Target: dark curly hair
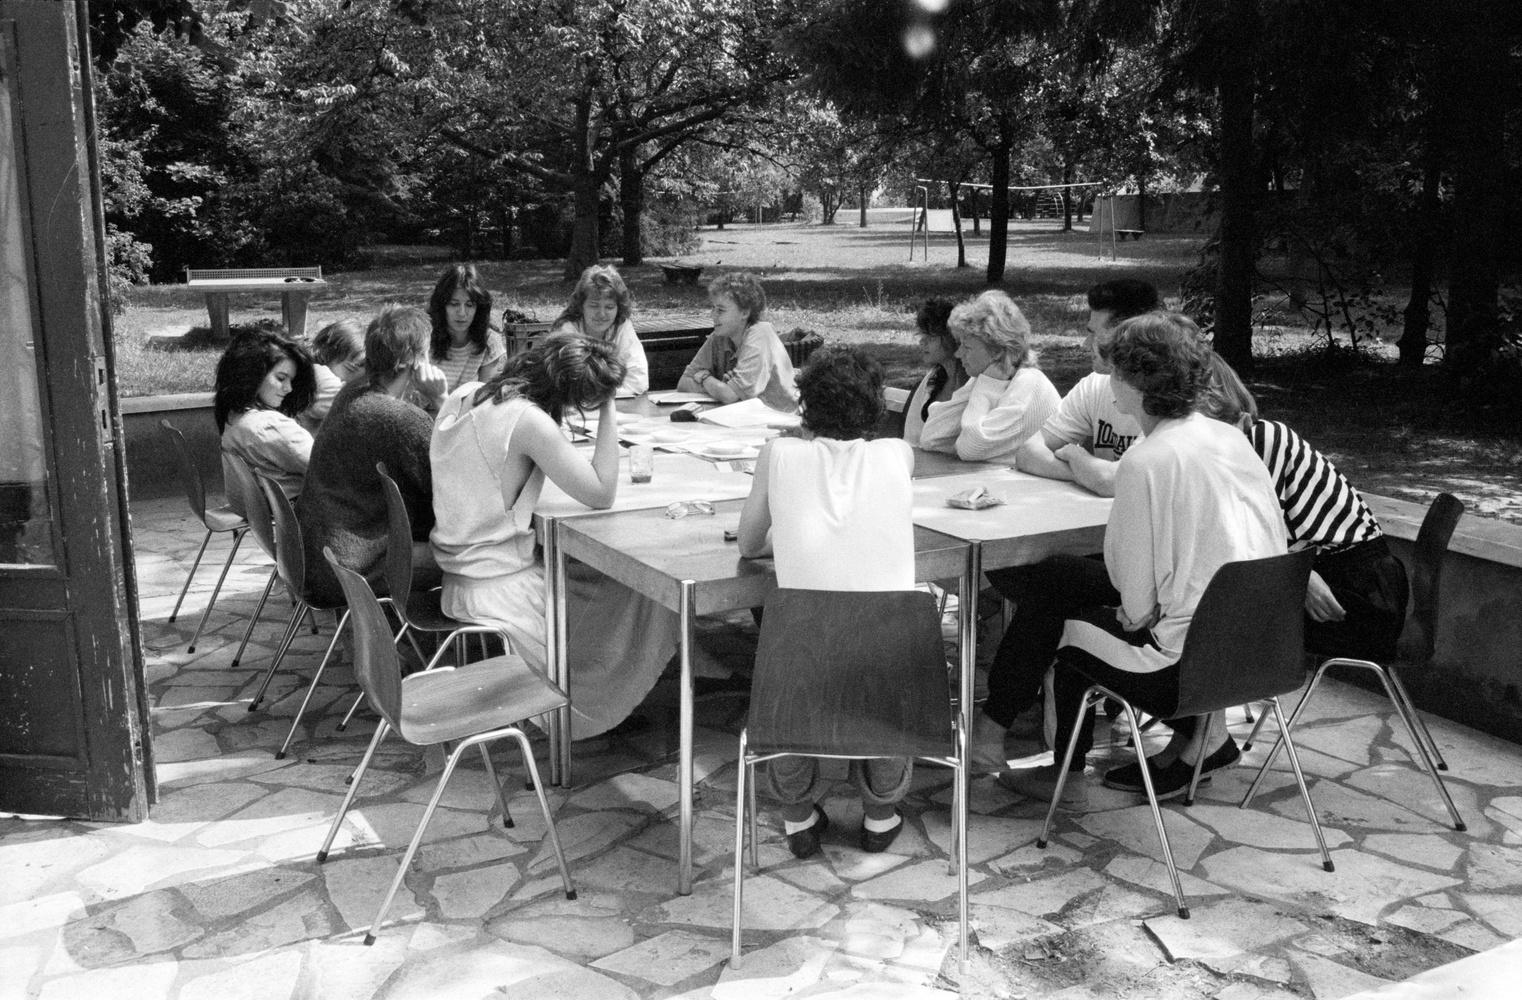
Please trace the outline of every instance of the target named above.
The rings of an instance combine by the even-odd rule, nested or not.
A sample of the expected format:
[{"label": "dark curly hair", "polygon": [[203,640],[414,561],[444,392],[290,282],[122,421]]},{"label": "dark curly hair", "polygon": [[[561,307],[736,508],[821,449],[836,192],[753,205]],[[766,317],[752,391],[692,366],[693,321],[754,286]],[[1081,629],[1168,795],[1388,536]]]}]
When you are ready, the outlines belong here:
[{"label": "dark curly hair", "polygon": [[1158,311],[1144,314],[1125,321],[1115,328],[1110,354],[1113,374],[1142,393],[1144,412],[1155,417],[1182,417],[1192,412],[1211,378],[1210,360],[1211,350],[1196,324],[1184,314]]},{"label": "dark curly hair", "polygon": [[266,375],[282,361],[290,360],[296,368],[290,391],[282,402],[279,411],[293,417],[310,405],[315,395],[315,379],[312,356],[305,346],[280,334],[261,330],[240,335],[231,342],[218,361],[215,377],[214,417],[219,433],[225,429],[228,420],[234,414],[258,405],[257,394]]},{"label": "dark curly hair", "polygon": [[1104,310],[1112,314],[1112,321],[1120,321],[1161,308],[1162,304],[1157,288],[1148,282],[1137,279],[1116,279],[1095,284],[1088,290],[1087,300],[1090,311]]},{"label": "dark curly hair", "polygon": [[877,360],[860,349],[842,345],[832,345],[819,348],[813,353],[797,378],[803,426],[817,436],[845,440],[864,437],[874,428],[884,412],[883,385],[883,369]]},{"label": "dark curly hair", "polygon": [[729,296],[742,311],[746,312],[749,326],[759,322],[765,312],[767,304],[765,292],[761,283],[755,275],[744,272],[722,274],[711,281],[707,289],[710,300],[715,303],[720,296]]},{"label": "dark curly hair", "polygon": [[559,424],[566,408],[585,410],[598,407],[615,393],[625,377],[627,367],[619,360],[616,347],[610,343],[570,333],[556,333],[544,338],[529,349],[509,359],[503,371],[477,390],[471,405],[479,405],[485,402],[500,403],[519,396],[529,399]]},{"label": "dark curly hair", "polygon": [[446,308],[449,301],[457,290],[464,290],[476,307],[468,332],[468,339],[478,352],[485,351],[493,299],[491,294],[482,284],[474,264],[462,263],[451,265],[444,270],[429,298],[428,313],[432,324],[431,355],[434,361],[446,360],[450,344]]}]

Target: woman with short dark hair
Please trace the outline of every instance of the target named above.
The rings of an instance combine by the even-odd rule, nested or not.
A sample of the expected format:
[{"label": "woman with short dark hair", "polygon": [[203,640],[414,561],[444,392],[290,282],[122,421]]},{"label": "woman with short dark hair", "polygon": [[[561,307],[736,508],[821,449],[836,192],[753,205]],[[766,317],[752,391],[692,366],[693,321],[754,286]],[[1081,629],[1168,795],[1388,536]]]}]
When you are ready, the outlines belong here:
[{"label": "woman with short dark hair", "polygon": [[[750,559],[773,554],[780,587],[805,590],[892,591],[914,588],[914,545],[911,519],[913,451],[902,438],[865,439],[883,413],[881,366],[861,349],[826,345],[813,354],[797,380],[802,410],[801,437],[776,439],[763,446],[739,525],[740,554]],[[785,832],[793,855],[805,858],[816,852],[828,819],[815,803],[822,792],[816,759],[788,756],[769,763],[761,778],[763,790],[782,805]],[[907,791],[912,775],[912,761],[900,758],[852,760],[851,774],[863,799],[865,819],[859,842],[864,851],[885,851],[903,827],[896,805]]]},{"label": "woman with short dark hair", "polygon": [[906,404],[903,437],[912,446],[919,446],[922,432],[932,404],[947,402],[970,379],[957,354],[958,345],[947,324],[953,305],[948,299],[934,298],[925,301],[916,312],[916,323],[921,359],[928,369],[920,383],[910,395]]}]

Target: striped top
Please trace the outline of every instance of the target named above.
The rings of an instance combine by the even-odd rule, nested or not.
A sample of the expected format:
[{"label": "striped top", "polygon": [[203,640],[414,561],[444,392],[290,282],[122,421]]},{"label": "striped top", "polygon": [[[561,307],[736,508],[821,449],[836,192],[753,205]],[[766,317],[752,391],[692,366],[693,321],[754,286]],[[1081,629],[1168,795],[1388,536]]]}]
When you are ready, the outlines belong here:
[{"label": "striped top", "polygon": [[1316,547],[1321,553],[1329,553],[1382,536],[1381,528],[1359,493],[1327,458],[1286,425],[1277,421],[1257,420],[1248,434],[1254,448],[1268,468],[1281,505],[1292,548]]}]

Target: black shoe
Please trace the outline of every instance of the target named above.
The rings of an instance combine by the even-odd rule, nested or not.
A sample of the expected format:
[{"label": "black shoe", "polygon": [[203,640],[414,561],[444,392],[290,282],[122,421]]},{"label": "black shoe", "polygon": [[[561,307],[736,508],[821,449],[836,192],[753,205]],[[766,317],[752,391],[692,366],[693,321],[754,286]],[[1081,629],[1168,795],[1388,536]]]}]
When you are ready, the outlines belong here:
[{"label": "black shoe", "polygon": [[[1159,801],[1186,793],[1194,771],[1194,765],[1180,758],[1163,768],[1154,769],[1152,777],[1156,796]],[[1240,757],[1240,751],[1229,736],[1228,741],[1206,758],[1201,766],[1198,787],[1208,783],[1212,772],[1222,769],[1236,762]]]},{"label": "black shoe", "polygon": [[860,832],[859,846],[862,851],[870,853],[881,853],[891,846],[905,826],[904,818],[899,813],[897,824],[888,830],[879,832],[870,830],[864,826]]},{"label": "black shoe", "polygon": [[[1145,793],[1140,767],[1136,762],[1107,770],[1102,780],[1106,787],[1139,794]],[[1233,740],[1229,736],[1227,743],[1207,757],[1201,768],[1200,786],[1209,783],[1212,772],[1235,763],[1242,754]],[[1155,762],[1155,756],[1146,760],[1152,772],[1155,787],[1161,769]],[[1161,799],[1161,789],[1157,790]]]},{"label": "black shoe", "polygon": [[[1112,768],[1103,774],[1102,782],[1105,787],[1127,792],[1144,794],[1145,790],[1140,764],[1134,762]],[[1151,757],[1146,761],[1155,776],[1158,768]]]},{"label": "black shoe", "polygon": [[792,854],[799,859],[807,858],[819,852],[821,838],[829,825],[828,817],[819,805],[814,804],[815,819],[811,826],[795,833],[786,834],[787,844]]}]

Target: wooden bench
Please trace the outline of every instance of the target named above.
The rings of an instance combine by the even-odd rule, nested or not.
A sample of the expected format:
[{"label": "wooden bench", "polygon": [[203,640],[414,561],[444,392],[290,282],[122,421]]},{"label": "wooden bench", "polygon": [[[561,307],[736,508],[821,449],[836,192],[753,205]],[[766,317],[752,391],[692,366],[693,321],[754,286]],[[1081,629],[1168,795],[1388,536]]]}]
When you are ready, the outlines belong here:
[{"label": "wooden bench", "polygon": [[1130,238],[1136,241],[1140,241],[1145,231],[1141,230],[1125,229],[1116,229],[1116,233],[1118,240],[1123,241],[1128,238]]},{"label": "wooden bench", "polygon": [[703,268],[700,266],[677,264],[659,264],[664,276],[665,282],[669,284],[696,284]]},{"label": "wooden bench", "polygon": [[213,339],[223,343],[230,339],[229,310],[229,296],[235,293],[280,291],[282,298],[282,315],[287,335],[293,338],[305,337],[307,300],[313,292],[327,287],[320,266],[288,268],[185,269],[186,285],[204,292]]}]

